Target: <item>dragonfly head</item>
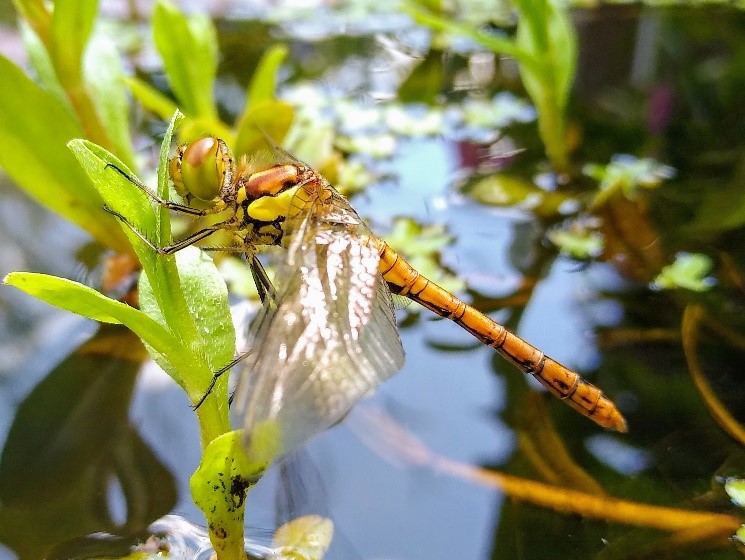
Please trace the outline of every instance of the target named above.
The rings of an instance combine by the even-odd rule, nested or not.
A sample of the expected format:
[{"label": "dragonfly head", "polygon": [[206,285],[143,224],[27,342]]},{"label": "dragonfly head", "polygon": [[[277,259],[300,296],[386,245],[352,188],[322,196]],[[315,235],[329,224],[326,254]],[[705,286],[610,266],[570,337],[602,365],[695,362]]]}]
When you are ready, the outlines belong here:
[{"label": "dragonfly head", "polygon": [[233,157],[225,142],[220,139],[210,136],[201,138],[179,147],[177,155],[169,161],[169,174],[179,195],[188,199],[195,198],[202,201],[210,201],[219,196],[221,189],[232,182],[234,171]]}]

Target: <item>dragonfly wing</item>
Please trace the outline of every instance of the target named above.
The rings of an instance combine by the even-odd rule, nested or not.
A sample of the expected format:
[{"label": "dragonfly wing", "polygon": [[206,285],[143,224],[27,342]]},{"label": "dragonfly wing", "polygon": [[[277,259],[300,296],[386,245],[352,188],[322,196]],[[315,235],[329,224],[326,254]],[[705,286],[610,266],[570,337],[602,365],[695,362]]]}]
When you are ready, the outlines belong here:
[{"label": "dragonfly wing", "polygon": [[[355,403],[403,367],[404,355],[395,322],[390,293],[378,269],[379,253],[367,243],[366,229],[351,208],[344,212],[346,201],[341,198],[334,210],[317,217],[318,210],[309,211],[298,226],[290,244],[286,259],[276,274],[279,284],[275,306],[265,306],[253,327],[255,333],[250,346],[256,349],[245,363],[235,397],[237,412],[242,416],[247,438],[252,438],[262,429],[261,434],[271,433],[276,455],[283,455],[299,447],[312,436],[334,425],[344,417]],[[338,220],[339,211],[344,219]]]}]

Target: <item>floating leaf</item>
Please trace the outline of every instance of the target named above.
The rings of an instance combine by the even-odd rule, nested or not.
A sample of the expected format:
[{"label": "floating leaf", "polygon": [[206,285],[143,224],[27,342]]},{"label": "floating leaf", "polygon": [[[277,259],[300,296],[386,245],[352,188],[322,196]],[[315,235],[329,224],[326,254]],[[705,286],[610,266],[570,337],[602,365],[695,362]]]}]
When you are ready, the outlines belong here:
[{"label": "floating leaf", "polygon": [[699,292],[709,290],[716,281],[708,275],[712,268],[712,261],[707,255],[686,253],[679,253],[672,264],[664,267],[651,286],[656,289],[670,289],[681,288]]},{"label": "floating leaf", "polygon": [[604,247],[604,239],[600,232],[585,228],[579,227],[578,228],[560,229],[551,230],[547,235],[550,241],[556,245],[561,251],[576,259],[586,259],[595,258],[601,255]]},{"label": "floating leaf", "polygon": [[386,242],[393,248],[406,256],[412,266],[423,275],[449,291],[456,292],[464,290],[466,286],[464,281],[445,270],[439,263],[439,252],[453,242],[453,238],[440,226],[423,226],[410,218],[400,218],[395,221],[392,232],[385,237]]},{"label": "floating leaf", "polygon": [[674,168],[661,164],[650,158],[641,159],[627,154],[620,154],[612,157],[610,163],[604,166],[599,164],[588,164],[583,167],[584,174],[599,181],[599,190],[592,204],[596,206],[603,203],[615,192],[620,190],[627,198],[632,200],[639,188],[656,188],[665,180],[672,178],[675,174]]},{"label": "floating leaf", "polygon": [[444,118],[441,110],[420,106],[403,106],[398,104],[394,104],[387,107],[384,114],[385,123],[390,131],[397,135],[410,136],[428,136],[441,134],[444,126]]},{"label": "floating leaf", "polygon": [[483,204],[504,207],[515,207],[532,212],[540,217],[547,218],[563,215],[576,211],[579,204],[577,200],[568,194],[552,191],[547,191],[521,178],[503,173],[479,179],[462,188],[463,193]]},{"label": "floating leaf", "polygon": [[396,147],[396,138],[392,134],[380,133],[381,134],[362,136],[364,135],[346,136],[340,136],[336,138],[336,146],[344,152],[368,155],[375,158],[389,158],[395,153]]},{"label": "floating leaf", "polygon": [[509,92],[503,92],[498,94],[490,101],[467,99],[462,106],[463,120],[467,125],[482,128],[503,128],[512,124],[530,122],[536,119],[536,110],[532,105]]},{"label": "floating leaf", "polygon": [[725,483],[724,488],[732,501],[735,505],[741,508],[745,508],[745,480],[738,478],[730,478]]}]

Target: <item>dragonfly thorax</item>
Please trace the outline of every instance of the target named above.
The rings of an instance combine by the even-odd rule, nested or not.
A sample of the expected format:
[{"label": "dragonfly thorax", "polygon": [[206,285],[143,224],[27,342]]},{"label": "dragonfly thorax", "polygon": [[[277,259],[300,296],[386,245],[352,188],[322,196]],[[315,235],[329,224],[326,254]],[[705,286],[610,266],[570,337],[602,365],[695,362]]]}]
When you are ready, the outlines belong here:
[{"label": "dragonfly thorax", "polygon": [[245,243],[256,246],[263,245],[281,245],[286,234],[285,230],[297,192],[307,186],[311,171],[299,164],[290,163],[286,164],[278,164],[266,169],[247,174],[238,173],[234,202],[237,220],[241,225],[241,234],[245,234]]}]

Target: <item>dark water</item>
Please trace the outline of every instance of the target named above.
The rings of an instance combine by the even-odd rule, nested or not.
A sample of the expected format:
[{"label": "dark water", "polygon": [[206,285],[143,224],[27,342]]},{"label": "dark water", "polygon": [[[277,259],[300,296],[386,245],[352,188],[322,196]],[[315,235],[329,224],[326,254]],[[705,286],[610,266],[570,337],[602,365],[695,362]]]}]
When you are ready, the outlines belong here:
[{"label": "dark water", "polygon": [[[579,478],[612,496],[635,502],[740,515],[724,491],[724,480],[743,476],[744,448],[712,416],[690,377],[691,357],[682,353],[685,340],[718,399],[735,419],[745,417],[742,395],[745,189],[743,182],[745,19],[740,12],[716,8],[653,10],[639,7],[609,8],[575,12],[581,54],[570,116],[578,146],[572,157],[578,163],[607,163],[614,154],[629,153],[672,166],[677,174],[659,187],[616,199],[595,211],[606,239],[605,252],[591,264],[561,256],[546,234],[567,223],[565,214],[537,217],[527,210],[483,205],[460,192],[463,178],[485,159],[456,125],[436,135],[399,138],[391,159],[365,162],[389,178],[353,199],[355,206],[383,235],[396,215],[446,225],[455,242],[441,250],[441,263],[468,283],[464,293],[478,306],[559,361],[583,373],[617,402],[629,421],[629,434],[607,433],[556,400],[528,391],[524,376],[458,328],[412,305],[399,311],[407,360],[403,370],[357,407],[345,422],[312,441],[288,470],[272,470],[248,496],[247,521],[261,542],[277,523],[277,510],[316,511],[333,518],[337,534],[328,558],[645,558],[650,557],[735,558],[737,547],[721,538],[703,550],[693,528],[671,537],[651,529],[563,515],[507,499],[499,490],[442,472],[433,456],[567,487],[580,487]],[[198,525],[204,520],[189,496],[188,481],[200,458],[198,429],[187,399],[169,378],[134,350],[113,357],[110,348],[138,348],[126,333],[110,328],[86,345],[97,327],[5,288],[0,291],[0,424],[5,443],[0,469],[0,538],[8,558],[88,557],[92,554],[124,555],[130,542],[152,522],[170,512]],[[220,100],[226,115],[240,110],[240,95],[260,53],[276,34],[291,45],[285,89],[306,78],[364,104],[387,95],[392,85],[369,71],[381,55],[380,40],[353,25],[348,35],[330,37],[323,25],[313,22],[276,27],[230,19],[220,23],[222,58]],[[0,273],[30,269],[85,280],[78,252],[87,236],[36,207],[5,182],[0,193]],[[487,99],[503,88],[525,96],[506,66],[486,82],[455,87],[473,55],[423,51],[423,57],[397,88],[405,101],[457,106],[469,96]],[[705,291],[651,289],[650,282],[681,251],[709,255],[714,286]],[[505,129],[522,153],[490,164],[525,182],[546,169],[532,121]],[[399,29],[399,18],[382,20],[386,37],[419,49],[420,33]],[[596,184],[582,177],[567,186],[573,197],[585,201]],[[704,310],[697,333],[682,334],[681,324],[696,309]],[[425,445],[430,459],[415,464],[408,452]],[[108,533],[118,538],[83,539],[91,533]]]}]

